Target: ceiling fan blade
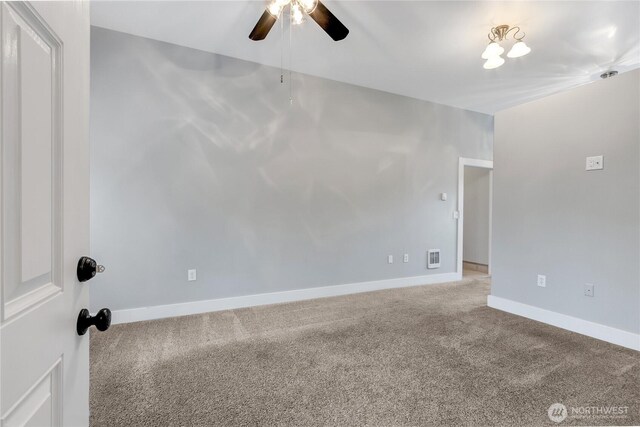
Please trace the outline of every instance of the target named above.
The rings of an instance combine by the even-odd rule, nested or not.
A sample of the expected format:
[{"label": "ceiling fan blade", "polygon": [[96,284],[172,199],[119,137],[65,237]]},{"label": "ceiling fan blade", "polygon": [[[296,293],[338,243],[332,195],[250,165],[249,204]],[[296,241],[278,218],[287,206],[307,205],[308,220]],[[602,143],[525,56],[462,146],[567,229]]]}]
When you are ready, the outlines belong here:
[{"label": "ceiling fan blade", "polygon": [[335,41],[343,40],[348,35],[349,31],[322,3],[318,0],[316,8],[308,15]]},{"label": "ceiling fan blade", "polygon": [[256,41],[265,39],[267,35],[275,23],[277,18],[272,15],[269,11],[265,10],[260,18],[251,32],[249,36],[250,39]]}]

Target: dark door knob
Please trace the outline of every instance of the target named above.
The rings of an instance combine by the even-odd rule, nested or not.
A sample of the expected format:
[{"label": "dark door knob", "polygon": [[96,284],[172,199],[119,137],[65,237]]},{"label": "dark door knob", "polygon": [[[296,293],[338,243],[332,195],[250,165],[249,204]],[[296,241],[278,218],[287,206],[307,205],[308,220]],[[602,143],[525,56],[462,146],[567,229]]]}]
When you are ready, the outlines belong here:
[{"label": "dark door knob", "polygon": [[105,267],[97,264],[96,260],[86,256],[80,257],[77,267],[77,276],[79,281],[82,282],[88,281],[96,275],[96,273],[101,273],[105,271]]},{"label": "dark door knob", "polygon": [[93,325],[100,331],[106,331],[110,327],[111,321],[111,312],[108,308],[104,308],[99,310],[95,316],[91,316],[88,309],[82,309],[79,314],[77,321],[77,331],[78,335],[84,335],[87,331],[89,327]]}]

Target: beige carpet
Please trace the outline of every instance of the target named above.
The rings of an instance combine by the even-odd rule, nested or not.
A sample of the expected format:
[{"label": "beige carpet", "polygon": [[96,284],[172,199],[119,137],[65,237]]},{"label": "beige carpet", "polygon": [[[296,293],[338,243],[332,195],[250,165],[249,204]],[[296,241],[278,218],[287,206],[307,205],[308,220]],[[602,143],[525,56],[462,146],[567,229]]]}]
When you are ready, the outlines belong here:
[{"label": "beige carpet", "polygon": [[91,426],[327,425],[353,426],[358,425],[553,425],[546,412],[550,405],[559,401],[568,407],[627,406],[626,417],[567,418],[561,425],[640,424],[640,358],[636,352],[488,308],[485,301],[490,287],[487,279],[467,279],[462,282],[385,291],[114,326],[105,333],[91,333]]}]

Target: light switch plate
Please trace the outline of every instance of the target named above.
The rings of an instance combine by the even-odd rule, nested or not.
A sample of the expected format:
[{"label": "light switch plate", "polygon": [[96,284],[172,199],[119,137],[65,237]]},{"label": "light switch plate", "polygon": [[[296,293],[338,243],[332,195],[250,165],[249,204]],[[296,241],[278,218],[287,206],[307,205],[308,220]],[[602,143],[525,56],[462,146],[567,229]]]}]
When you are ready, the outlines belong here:
[{"label": "light switch plate", "polygon": [[603,168],[603,156],[601,155],[599,156],[595,156],[587,157],[586,160],[586,169],[587,171],[592,170],[602,170]]},{"label": "light switch plate", "polygon": [[388,264],[393,264],[393,255],[388,255]]}]

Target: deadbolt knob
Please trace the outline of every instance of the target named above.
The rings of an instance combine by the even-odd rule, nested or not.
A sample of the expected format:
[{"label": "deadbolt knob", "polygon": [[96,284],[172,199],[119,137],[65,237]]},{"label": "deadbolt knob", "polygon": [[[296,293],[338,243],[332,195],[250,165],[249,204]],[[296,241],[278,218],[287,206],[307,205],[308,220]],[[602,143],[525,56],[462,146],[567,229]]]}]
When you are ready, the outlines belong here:
[{"label": "deadbolt knob", "polygon": [[107,308],[103,308],[97,312],[95,316],[91,316],[88,309],[82,309],[79,314],[77,322],[77,333],[82,336],[86,333],[90,326],[94,326],[100,331],[106,331],[110,327],[111,321],[111,311]]},{"label": "deadbolt knob", "polygon": [[96,273],[102,273],[104,270],[104,266],[100,265],[93,259],[86,256],[80,257],[77,267],[77,276],[79,281],[82,282],[88,281],[96,275]]}]

